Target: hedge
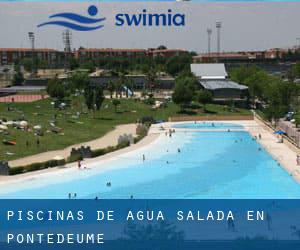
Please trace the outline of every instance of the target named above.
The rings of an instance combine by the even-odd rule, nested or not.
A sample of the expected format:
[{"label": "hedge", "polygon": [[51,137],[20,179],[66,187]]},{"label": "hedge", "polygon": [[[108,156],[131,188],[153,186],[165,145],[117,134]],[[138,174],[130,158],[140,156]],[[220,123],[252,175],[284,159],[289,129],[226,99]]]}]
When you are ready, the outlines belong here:
[{"label": "hedge", "polygon": [[[73,155],[68,157],[67,161],[64,160],[66,159],[60,160],[51,160],[44,162],[33,163],[28,165],[10,168],[9,170],[9,174],[11,175],[15,175],[33,171],[60,166],[83,159],[81,155],[79,154],[77,155]],[[127,141],[124,141],[115,146],[111,146],[104,148],[93,150],[92,151],[92,158],[104,155],[112,152],[129,146],[131,142]],[[134,139],[134,143],[136,143],[146,136],[147,135],[147,131],[142,130],[140,134],[135,138]]]},{"label": "hedge", "polygon": [[70,155],[68,158],[66,163],[70,163],[75,162],[81,160],[79,161],[83,160],[83,158],[81,154],[73,154],[74,155]]},{"label": "hedge", "polygon": [[119,149],[125,148],[126,147],[130,145],[131,144],[127,141],[124,141],[124,142],[117,144],[119,145],[114,146],[110,146],[105,148],[93,150],[92,153],[92,158],[104,155],[108,153],[110,153]]},{"label": "hedge", "polygon": [[9,169],[9,173],[10,175],[14,175],[28,172],[45,169],[48,168],[65,165],[66,161],[63,159],[61,160],[51,160],[44,162],[33,163],[28,165],[17,167],[11,168]]}]

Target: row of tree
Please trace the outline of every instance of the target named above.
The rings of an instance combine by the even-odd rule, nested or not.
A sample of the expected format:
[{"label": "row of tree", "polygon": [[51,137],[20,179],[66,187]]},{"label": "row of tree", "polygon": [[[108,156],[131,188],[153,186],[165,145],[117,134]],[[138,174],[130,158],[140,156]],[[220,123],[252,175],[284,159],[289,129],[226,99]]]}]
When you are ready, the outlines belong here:
[{"label": "row of tree", "polygon": [[85,73],[78,73],[73,75],[69,80],[63,80],[56,78],[51,79],[48,83],[47,88],[47,92],[51,97],[56,99],[61,102],[72,94],[79,93],[83,93],[84,98],[86,106],[89,110],[93,111],[95,117],[95,111],[100,109],[105,98],[104,95],[103,88],[100,86],[91,84],[88,75]]},{"label": "row of tree", "polygon": [[288,111],[293,110],[297,110],[299,105],[298,101],[299,97],[300,89],[298,85],[290,81],[284,80],[277,76],[273,76],[269,74],[263,70],[255,66],[248,67],[245,66],[234,69],[230,72],[230,76],[232,80],[245,85],[249,87],[249,99],[254,109],[258,105],[265,115],[267,119],[272,120],[276,120],[284,116]]}]

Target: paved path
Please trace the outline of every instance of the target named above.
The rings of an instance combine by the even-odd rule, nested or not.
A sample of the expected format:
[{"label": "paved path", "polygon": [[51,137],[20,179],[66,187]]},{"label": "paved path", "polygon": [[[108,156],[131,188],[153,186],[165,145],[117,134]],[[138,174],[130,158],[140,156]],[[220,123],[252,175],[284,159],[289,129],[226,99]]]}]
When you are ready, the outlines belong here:
[{"label": "paved path", "polygon": [[5,103],[25,103],[37,101],[39,100],[48,98],[50,96],[46,95],[42,96],[43,95],[10,95],[8,96],[0,97],[0,102]]},{"label": "paved path", "polygon": [[76,148],[83,146],[89,146],[93,149],[104,148],[109,146],[113,146],[117,145],[118,139],[120,135],[127,134],[131,134],[136,137],[136,124],[126,124],[124,125],[120,125],[116,127],[113,131],[109,132],[102,137],[91,141],[77,144],[73,145],[61,150],[50,151],[30,156],[11,161],[8,163],[12,167],[26,165],[36,162],[42,162],[50,160],[57,156],[60,156],[66,159],[66,158],[70,156],[71,149],[75,147]]}]

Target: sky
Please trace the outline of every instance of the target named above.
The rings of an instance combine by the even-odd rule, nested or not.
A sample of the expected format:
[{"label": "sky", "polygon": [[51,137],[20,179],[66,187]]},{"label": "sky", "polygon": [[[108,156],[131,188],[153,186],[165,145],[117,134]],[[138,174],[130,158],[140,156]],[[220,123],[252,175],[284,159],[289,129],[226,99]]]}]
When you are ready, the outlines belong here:
[{"label": "sky", "polygon": [[[212,28],[212,41],[211,45],[212,51],[216,51],[216,36],[215,21],[222,21],[221,38],[221,51],[261,50],[278,47],[290,47],[297,44],[296,38],[300,36],[299,24],[300,20],[300,3],[203,3],[177,2],[169,3],[163,2],[141,3],[108,3],[92,2],[98,7],[99,11],[93,18],[105,17],[104,27],[100,29],[86,32],[80,31],[72,31],[72,47],[77,48],[81,46],[89,48],[149,48],[164,45],[170,48],[177,48],[200,52],[207,52],[207,28]],[[61,12],[71,12],[87,16],[87,9],[92,4],[88,2],[82,3],[75,2],[29,3],[16,3],[0,2],[0,48],[7,48],[17,47],[26,48],[30,47],[28,36],[29,31],[35,32],[36,48],[45,48],[63,49],[62,32],[66,29],[58,26],[45,26],[37,29],[38,24],[49,21],[48,17],[53,14]],[[148,27],[115,26],[115,16],[120,13],[135,14],[141,13],[144,8],[149,13],[166,13],[170,8],[173,14],[178,13],[185,15],[185,26]]]}]

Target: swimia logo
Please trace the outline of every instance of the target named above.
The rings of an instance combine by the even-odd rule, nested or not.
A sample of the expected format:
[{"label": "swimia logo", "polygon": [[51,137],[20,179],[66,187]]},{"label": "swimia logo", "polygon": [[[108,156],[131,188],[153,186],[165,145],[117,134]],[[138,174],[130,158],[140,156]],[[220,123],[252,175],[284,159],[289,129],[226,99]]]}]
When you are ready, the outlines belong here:
[{"label": "swimia logo", "polygon": [[[115,15],[115,20],[114,24],[119,27],[129,26],[132,27],[137,27],[141,26],[145,27],[162,26],[185,26],[185,14],[181,13],[173,13],[171,9],[169,9],[164,13],[151,13],[144,9],[140,13],[134,14],[123,13],[119,13]],[[70,12],[66,12],[54,14],[49,17],[50,21],[39,24],[37,27],[42,27],[51,25],[60,26],[79,31],[90,31],[99,29],[105,26],[101,23],[107,19],[105,18],[94,18],[98,13],[97,7],[93,5],[88,7],[87,12],[89,16],[85,16]],[[59,19],[52,20],[57,17]]]},{"label": "swimia logo", "polygon": [[133,15],[123,13],[117,14],[115,18],[116,20],[115,25],[118,26],[185,26],[185,15],[183,14],[177,13],[173,14],[172,10],[168,9],[167,13],[149,13],[146,9],[142,9],[142,13],[136,14],[131,14]]},{"label": "swimia logo", "polygon": [[59,13],[49,16],[50,19],[55,18],[60,18],[63,20],[56,20],[42,23],[37,26],[38,28],[41,27],[51,25],[61,26],[75,30],[80,31],[90,31],[102,28],[105,25],[96,25],[101,23],[107,18],[91,18],[98,14],[98,10],[96,6],[92,5],[90,6],[89,6],[87,11],[89,16],[85,16],[70,12]]}]

